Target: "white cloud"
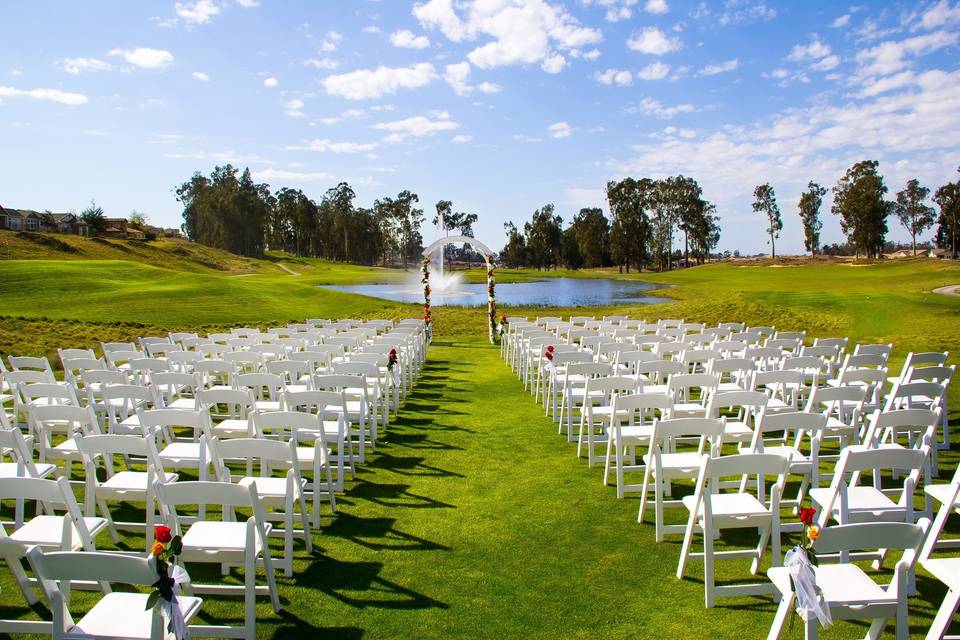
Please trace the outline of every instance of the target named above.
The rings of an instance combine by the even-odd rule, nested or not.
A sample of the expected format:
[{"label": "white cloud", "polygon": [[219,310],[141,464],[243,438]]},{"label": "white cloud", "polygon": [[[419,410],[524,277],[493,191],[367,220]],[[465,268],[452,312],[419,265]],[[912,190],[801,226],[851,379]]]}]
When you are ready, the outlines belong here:
[{"label": "white cloud", "polygon": [[664,119],[669,119],[674,117],[679,114],[690,113],[695,111],[694,106],[688,103],[683,103],[672,106],[665,106],[656,99],[649,97],[644,97],[637,105],[626,108],[627,113],[640,113],[653,116]]},{"label": "white cloud", "polygon": [[882,75],[896,73],[911,64],[905,58],[922,56],[938,49],[957,43],[959,35],[955,32],[937,31],[931,33],[898,41],[887,41],[868,49],[858,52],[855,60],[863,66],[861,73],[865,75]]},{"label": "white cloud", "polygon": [[541,69],[550,74],[556,74],[561,72],[567,65],[566,59],[561,54],[554,53],[545,58],[541,64]]},{"label": "white cloud", "polygon": [[648,13],[653,14],[664,14],[669,12],[669,6],[666,0],[647,0],[643,9]]},{"label": "white cloud", "polygon": [[524,135],[522,134],[514,134],[511,138],[515,140],[533,143],[540,142],[543,140],[538,137]]},{"label": "white cloud", "polygon": [[642,80],[659,80],[664,78],[670,73],[670,66],[659,61],[655,61],[642,69],[637,73],[637,77]]},{"label": "white cloud", "polygon": [[8,72],[10,76],[18,77],[16,76],[21,76],[23,72],[20,69],[16,68],[10,68]]},{"label": "white cloud", "polygon": [[259,6],[259,0],[236,0],[237,4],[242,7],[247,8],[253,8]]},{"label": "white cloud", "polygon": [[849,23],[851,18],[851,14],[847,13],[842,15],[838,17],[832,21],[830,26],[833,28],[841,28],[847,26]]},{"label": "white cloud", "polygon": [[788,56],[788,60],[796,62],[811,60],[818,60],[831,54],[831,50],[829,46],[823,43],[819,39],[816,38],[808,44],[804,45],[797,44],[791,50]]},{"label": "white cloud", "polygon": [[66,105],[75,106],[88,103],[87,97],[78,93],[65,92],[57,89],[42,88],[29,90],[22,90],[11,87],[4,86],[0,86],[0,98],[7,97],[28,97],[33,99],[51,101]]},{"label": "white cloud", "polygon": [[779,68],[774,70],[765,75],[765,77],[770,77],[776,79],[784,79],[788,77],[789,73],[787,69]]},{"label": "white cloud", "polygon": [[327,139],[315,139],[302,146],[286,146],[284,150],[312,151],[319,152],[330,152],[338,154],[343,154],[362,153],[372,151],[378,147],[378,143],[333,142]]},{"label": "white cloud", "polygon": [[739,61],[738,57],[733,59],[719,63],[707,65],[700,70],[698,74],[702,76],[709,76],[732,71],[737,69],[739,65]]},{"label": "white cloud", "polygon": [[429,39],[425,36],[416,36],[412,31],[405,30],[399,30],[390,35],[390,42],[396,47],[402,48],[421,49],[427,48],[431,45]]},{"label": "white cloud", "polygon": [[78,75],[82,72],[87,71],[100,71],[109,70],[113,67],[111,65],[95,58],[81,57],[76,58],[65,58],[62,62],[62,67],[65,72],[72,75]]},{"label": "white cloud", "polygon": [[629,20],[633,15],[632,9],[628,6],[622,6],[618,7],[612,7],[608,9],[605,15],[605,19],[609,22],[615,23],[624,20]]},{"label": "white cloud", "polygon": [[132,50],[116,49],[111,50],[108,55],[113,56],[122,56],[126,62],[135,66],[148,69],[158,69],[166,67],[173,62],[174,58],[170,51],[150,48],[137,48]]},{"label": "white cloud", "polygon": [[373,70],[363,69],[340,75],[330,75],[322,81],[325,89],[330,95],[336,95],[352,100],[362,100],[378,98],[386,94],[394,94],[399,89],[411,89],[425,86],[438,77],[434,67],[431,63],[420,63],[407,67],[389,67],[381,66]]},{"label": "white cloud", "polygon": [[278,87],[279,81],[274,77],[269,77],[263,80],[263,86],[270,88]]},{"label": "white cloud", "polygon": [[454,136],[451,140],[452,143],[460,144],[469,142],[473,139],[472,135],[461,134]]},{"label": "white cloud", "polygon": [[811,65],[810,69],[817,71],[828,71],[833,69],[839,65],[841,59],[836,55],[830,55],[825,57],[821,60]]},{"label": "white cloud", "polygon": [[465,61],[460,63],[452,64],[446,66],[444,76],[444,80],[448,82],[456,94],[461,96],[465,96],[469,95],[475,91],[488,94],[496,93],[500,91],[500,87],[493,83],[487,82],[483,82],[477,85],[469,85],[469,78],[471,71],[470,64]]},{"label": "white cloud", "polygon": [[197,0],[194,2],[177,2],[175,5],[175,12],[178,17],[190,25],[203,24],[209,22],[211,18],[220,13],[220,8],[211,0]]},{"label": "white cloud", "polygon": [[372,126],[376,129],[391,132],[384,140],[388,142],[399,142],[409,136],[416,137],[430,136],[443,131],[450,131],[458,129],[460,125],[450,119],[449,113],[442,112],[433,112],[427,116],[417,116],[395,121],[378,123]]},{"label": "white cloud", "polygon": [[304,102],[299,99],[293,99],[284,103],[285,114],[290,117],[306,117],[302,110],[304,106]]},{"label": "white cloud", "polygon": [[321,124],[330,125],[338,123],[342,121],[342,118],[338,117],[325,117],[318,120]]},{"label": "white cloud", "polygon": [[[453,0],[429,0],[414,6],[413,13],[423,27],[429,29],[438,29],[451,41],[475,40],[484,35],[492,39],[470,51],[467,57],[474,66],[484,69],[507,65],[539,63],[545,71],[554,73],[567,63],[561,60],[563,52],[599,42],[603,38],[600,30],[582,26],[564,7],[541,0],[479,2],[466,5],[454,4]],[[463,11],[463,16],[457,14],[458,9]]]},{"label": "white cloud", "polygon": [[555,139],[560,139],[569,137],[572,133],[572,130],[569,124],[565,122],[558,122],[549,126],[547,129],[551,137]]},{"label": "white cloud", "polygon": [[627,46],[631,49],[646,54],[659,56],[682,48],[682,44],[678,37],[669,37],[656,27],[649,27],[644,29],[638,34],[633,35],[627,42]]},{"label": "white cloud", "polygon": [[595,72],[594,79],[601,84],[608,85],[616,84],[620,86],[629,86],[632,82],[632,75],[630,71],[612,69],[608,69],[602,72]]},{"label": "white cloud", "polygon": [[[770,20],[777,16],[776,10],[767,6],[763,1],[758,2],[751,0],[726,0],[724,4],[726,11],[716,18],[716,22],[721,26],[726,26],[760,20]],[[710,14],[709,10],[703,2],[695,12],[694,17],[705,17]]]},{"label": "white cloud", "polygon": [[951,6],[947,0],[940,0],[924,12],[917,26],[926,29],[931,29],[939,27],[955,22],[960,22],[960,2]]},{"label": "white cloud", "polygon": [[252,172],[253,177],[257,180],[267,181],[268,180],[274,180],[282,182],[317,182],[330,181],[334,179],[333,175],[322,172],[301,172],[285,170],[271,169],[265,169]]},{"label": "white cloud", "polygon": [[328,58],[311,58],[304,61],[302,64],[306,66],[310,66],[318,69],[331,70],[335,69],[339,63],[335,60]]},{"label": "white cloud", "polygon": [[210,79],[206,73],[198,71],[194,71],[191,75],[196,79],[207,83]]},{"label": "white cloud", "polygon": [[867,82],[860,93],[864,96],[874,96],[896,89],[912,85],[915,80],[915,73],[909,70],[906,70],[899,73]]},{"label": "white cloud", "polygon": [[381,33],[381,28],[376,25],[370,25],[363,27],[362,32],[370,34],[377,34]]}]

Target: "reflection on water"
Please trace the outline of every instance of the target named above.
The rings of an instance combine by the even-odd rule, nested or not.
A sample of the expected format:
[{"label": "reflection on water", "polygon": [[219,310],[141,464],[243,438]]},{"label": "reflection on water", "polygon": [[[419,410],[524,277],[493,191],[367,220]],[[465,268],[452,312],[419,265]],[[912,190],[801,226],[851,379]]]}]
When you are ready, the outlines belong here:
[{"label": "reflection on water", "polygon": [[[554,278],[531,282],[498,284],[495,289],[498,304],[538,306],[596,306],[631,303],[658,303],[668,301],[664,298],[646,296],[646,292],[661,285],[629,280]],[[338,291],[366,295],[401,302],[418,303],[423,301],[423,289],[397,284],[380,284],[376,285],[325,286],[324,288]],[[460,284],[455,291],[442,292],[432,291],[430,303],[434,306],[486,306],[486,284]]]}]

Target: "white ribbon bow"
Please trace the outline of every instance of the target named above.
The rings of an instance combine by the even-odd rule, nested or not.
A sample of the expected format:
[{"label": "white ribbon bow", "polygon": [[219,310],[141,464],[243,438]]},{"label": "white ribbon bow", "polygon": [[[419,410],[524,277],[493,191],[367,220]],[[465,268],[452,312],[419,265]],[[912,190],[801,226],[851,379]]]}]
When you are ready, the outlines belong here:
[{"label": "white ribbon bow", "polygon": [[189,584],[190,578],[185,569],[178,565],[171,565],[171,577],[174,581],[173,594],[169,602],[161,598],[161,612],[166,628],[173,631],[176,640],[190,640],[190,634],[177,598],[182,584]]},{"label": "white ribbon bow", "polygon": [[829,609],[817,589],[815,573],[806,551],[797,545],[787,552],[784,558],[784,565],[789,571],[792,579],[797,602],[796,611],[804,620],[809,621],[815,616],[824,628],[832,626],[832,620]]}]

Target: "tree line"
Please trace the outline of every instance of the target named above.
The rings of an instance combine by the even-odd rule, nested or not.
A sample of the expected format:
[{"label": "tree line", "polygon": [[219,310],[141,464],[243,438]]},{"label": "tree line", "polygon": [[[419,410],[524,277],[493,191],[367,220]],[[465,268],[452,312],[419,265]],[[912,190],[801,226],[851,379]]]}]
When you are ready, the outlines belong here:
[{"label": "tree line", "polygon": [[[402,264],[405,269],[410,262],[418,262],[424,240],[420,230],[425,216],[417,195],[405,189],[396,196],[377,199],[370,208],[355,206],[355,191],[345,181],[327,190],[318,203],[298,189],[282,188],[272,192],[269,185],[255,182],[248,168],[242,171],[228,164],[215,167],[209,176],[197,172],[188,180],[175,189],[177,199],[183,206],[183,231],[190,240],[242,255],[260,257],[268,249],[279,249],[298,256],[366,264]],[[442,217],[446,228],[456,228],[472,233],[471,225],[477,220],[476,214],[454,213],[451,201],[439,201],[437,219]]]},{"label": "tree line", "polygon": [[[933,193],[932,200],[939,207],[939,215],[928,202],[931,191],[915,178],[908,180],[904,188],[895,194],[894,200],[887,200],[888,188],[879,172],[879,161],[865,160],[851,166],[832,189],[833,201],[831,212],[839,217],[842,231],[847,238],[846,247],[858,257],[878,258],[887,246],[888,219],[892,214],[910,234],[912,251],[916,255],[917,238],[937,224],[935,242],[938,247],[950,250],[952,257],[956,258],[960,241],[960,180],[943,185]],[[803,229],[805,250],[814,255],[823,252],[820,243],[821,220],[820,208],[827,189],[811,180],[797,205]],[[767,231],[772,257],[776,257],[775,244],[783,227],[783,221],[773,188],[768,182],[754,188],[753,211],[762,214],[768,223]],[[833,246],[831,252],[840,248]]]},{"label": "tree line", "polygon": [[[530,221],[519,228],[511,221],[505,222],[506,242],[500,260],[510,267],[523,266],[546,270],[560,266],[572,269],[617,266],[621,271],[641,268],[669,269],[675,264],[703,263],[717,246],[720,236],[719,218],[715,214],[715,206],[703,198],[702,190],[696,180],[681,175],[658,180],[626,178],[608,182],[606,192],[610,215],[609,220],[599,208],[583,208],[574,216],[566,230],[553,204],[545,205],[534,212]],[[673,243],[683,237],[683,250]]]}]

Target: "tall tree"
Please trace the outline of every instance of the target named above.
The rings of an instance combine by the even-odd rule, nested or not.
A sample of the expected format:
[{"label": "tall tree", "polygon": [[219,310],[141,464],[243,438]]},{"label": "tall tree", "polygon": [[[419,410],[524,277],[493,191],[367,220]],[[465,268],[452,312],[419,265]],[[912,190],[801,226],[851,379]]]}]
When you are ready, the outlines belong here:
[{"label": "tall tree", "polygon": [[935,193],[933,199],[939,207],[937,242],[941,248],[950,248],[952,257],[956,260],[960,246],[960,179],[954,183],[948,183],[940,187]]},{"label": "tall tree", "polygon": [[577,229],[575,224],[571,224],[562,234],[560,251],[562,264],[567,268],[574,270],[580,269],[584,264],[584,259],[581,254],[578,239]]},{"label": "tall tree", "polygon": [[922,186],[916,178],[908,181],[905,189],[897,193],[894,205],[894,212],[901,223],[911,235],[912,253],[916,256],[916,237],[933,226],[935,219],[934,209],[925,202],[930,192],[929,188]]},{"label": "tall tree", "polygon": [[572,230],[572,237],[577,246],[577,253],[583,266],[589,268],[603,267],[609,265],[610,255],[610,224],[600,208],[583,208],[573,219],[568,231]]},{"label": "tall tree", "polygon": [[755,201],[752,206],[754,212],[763,213],[767,218],[768,224],[767,233],[769,234],[771,247],[771,258],[775,258],[775,241],[783,227],[780,211],[776,199],[774,189],[769,183],[765,183],[756,187],[754,191]]},{"label": "tall tree", "polygon": [[619,181],[611,181],[607,183],[606,192],[611,218],[611,257],[621,268],[625,267],[628,274],[632,264],[639,272],[648,261],[648,247],[651,236],[651,225],[648,211],[655,182],[646,178],[639,180],[627,177]]},{"label": "tall tree", "polygon": [[554,214],[555,208],[553,204],[547,204],[535,211],[530,222],[525,223],[524,228],[528,257],[531,265],[540,269],[549,269],[555,267],[560,261],[560,252],[562,236],[562,217]]},{"label": "tall tree", "polygon": [[828,190],[814,181],[809,181],[806,192],[801,195],[798,206],[804,232],[804,239],[805,249],[815,256],[818,251],[820,242],[820,233],[822,226],[819,216],[822,199]]},{"label": "tall tree", "polygon": [[684,261],[689,266],[689,242],[691,232],[703,210],[702,190],[697,181],[680,175],[672,179],[671,199],[675,212],[674,217],[680,230],[684,235]]},{"label": "tall tree", "polygon": [[408,262],[416,257],[422,250],[423,239],[420,230],[424,217],[424,210],[413,206],[419,202],[419,197],[407,189],[398,194],[394,205],[393,218],[395,233],[395,243],[398,249],[404,270],[408,268]]},{"label": "tall tree", "polygon": [[512,221],[504,222],[504,229],[506,233],[507,239],[505,246],[500,255],[501,260],[507,267],[521,267],[527,265],[526,250],[526,245],[524,237],[518,230]]},{"label": "tall tree", "polygon": [[97,205],[94,200],[91,200],[90,205],[80,213],[80,217],[88,226],[90,232],[102,232],[106,227],[106,223],[104,214],[102,208]]},{"label": "tall tree", "polygon": [[867,160],[857,163],[849,168],[833,189],[834,197],[832,212],[840,217],[842,230],[858,254],[863,253],[868,259],[880,256],[888,229],[887,218],[891,209],[891,203],[884,198],[888,190],[878,171],[879,161]]},{"label": "tall tree", "polygon": [[703,264],[709,258],[711,253],[719,243],[720,235],[719,217],[715,215],[716,207],[710,202],[700,199],[697,208],[697,213],[689,227],[689,234],[692,248],[699,264]]}]

